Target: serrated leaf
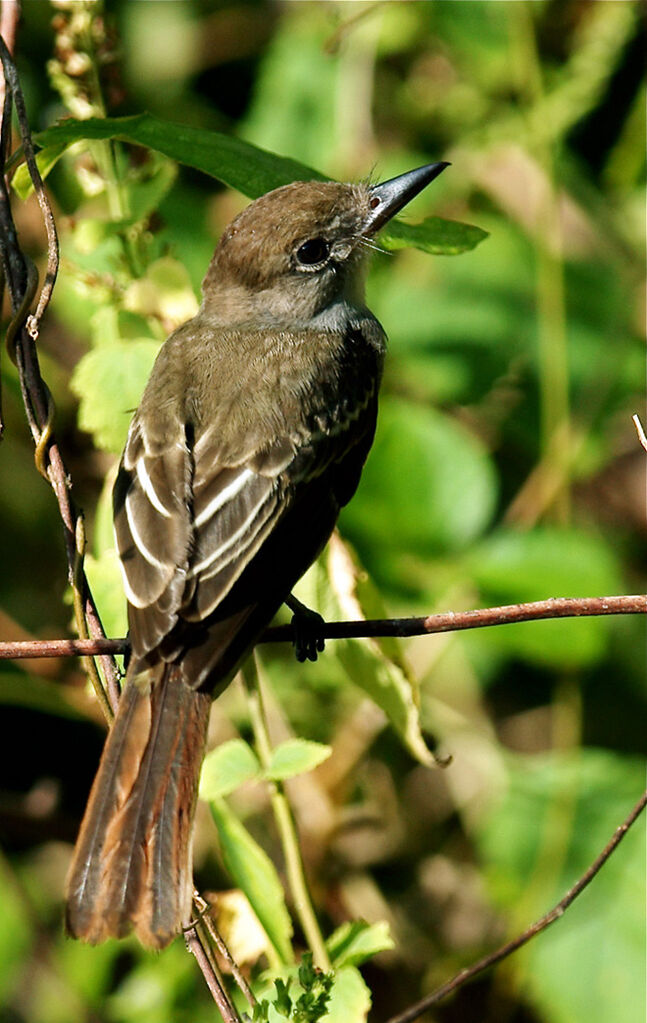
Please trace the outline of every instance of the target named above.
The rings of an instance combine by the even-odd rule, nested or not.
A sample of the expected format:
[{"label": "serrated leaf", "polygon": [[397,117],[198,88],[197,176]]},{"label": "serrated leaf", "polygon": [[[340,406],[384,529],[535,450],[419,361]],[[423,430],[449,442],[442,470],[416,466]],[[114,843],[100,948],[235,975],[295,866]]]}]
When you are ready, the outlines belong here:
[{"label": "serrated leaf", "polygon": [[370,992],[359,971],[353,966],[347,966],[335,971],[334,983],[331,991],[326,1014],[322,1018],[321,1023],[365,1023],[371,1006],[371,997]]},{"label": "serrated leaf", "polygon": [[264,773],[268,779],[276,781],[284,780],[293,776],[311,771],[328,758],[332,752],[331,747],[320,743],[302,739],[291,739],[282,743],[273,750],[269,764]]},{"label": "serrated leaf", "polygon": [[233,882],[243,891],[266,933],[280,962],[286,964],[293,961],[291,942],[292,925],[285,903],[283,890],[275,868],[268,856],[255,841],[224,800],[220,798],[210,801],[210,807],[218,832],[223,862]]},{"label": "serrated leaf", "polygon": [[394,942],[389,932],[388,922],[382,921],[372,925],[363,921],[347,921],[334,931],[332,935],[327,939],[326,944],[332,964],[337,969],[347,965],[357,966],[376,954],[394,948]]},{"label": "serrated leaf", "polygon": [[488,232],[476,226],[437,217],[430,217],[417,224],[412,224],[399,220],[394,220],[386,232],[379,237],[386,248],[392,250],[408,247],[414,247],[429,253],[439,255],[456,255],[472,250],[488,236]]},{"label": "serrated leaf", "polygon": [[[36,135],[35,142],[46,150],[53,146],[68,145],[82,140],[113,139],[147,147],[212,176],[253,199],[273,189],[296,180],[329,180],[326,176],[302,163],[260,148],[242,140],[216,132],[209,132],[186,125],[164,121],[149,114],[140,114],[129,117],[81,120],[67,119]],[[472,248],[487,235],[480,228],[431,217],[430,222],[419,225],[411,225],[394,220],[379,235],[388,247],[399,248],[409,245],[437,254],[455,254]]]},{"label": "serrated leaf", "polygon": [[207,801],[230,794],[245,782],[259,776],[261,769],[259,761],[250,746],[243,739],[231,739],[207,754],[203,763],[200,780],[199,798]]},{"label": "serrated leaf", "polygon": [[71,379],[71,388],[80,399],[79,426],[93,435],[96,445],[104,450],[119,453],[124,445],[132,415],[139,402],[160,345],[147,337],[135,340],[106,343],[84,355],[78,364]]}]

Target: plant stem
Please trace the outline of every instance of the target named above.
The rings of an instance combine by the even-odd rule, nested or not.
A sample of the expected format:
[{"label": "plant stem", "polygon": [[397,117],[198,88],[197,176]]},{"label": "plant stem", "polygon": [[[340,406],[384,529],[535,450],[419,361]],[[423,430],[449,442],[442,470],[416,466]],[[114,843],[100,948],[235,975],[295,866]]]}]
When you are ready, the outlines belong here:
[{"label": "plant stem", "polygon": [[[294,817],[282,783],[273,781],[269,783],[271,787],[271,803],[283,851],[288,882],[296,914],[313,955],[314,964],[323,970],[330,971],[330,961],[313,906],[305,874]],[[251,720],[258,756],[264,770],[269,766],[272,752],[256,661],[250,657],[242,672],[248,699]]]}]

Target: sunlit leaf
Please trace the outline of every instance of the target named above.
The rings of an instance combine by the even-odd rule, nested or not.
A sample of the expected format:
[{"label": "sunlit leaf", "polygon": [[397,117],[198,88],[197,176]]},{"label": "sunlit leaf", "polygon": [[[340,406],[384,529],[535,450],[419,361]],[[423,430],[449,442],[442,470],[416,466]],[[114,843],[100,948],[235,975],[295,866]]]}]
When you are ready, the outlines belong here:
[{"label": "sunlit leaf", "polygon": [[[60,147],[85,139],[114,139],[147,147],[214,177],[251,198],[256,198],[268,191],[296,180],[326,180],[325,175],[297,161],[270,152],[231,136],[164,121],[147,113],[127,117],[79,120],[67,119],[38,134],[34,140],[46,151],[55,146],[58,156],[63,151]],[[487,234],[478,228],[431,217],[422,225],[414,226],[394,221],[379,236],[394,248],[412,246],[438,254],[452,254],[472,248]]]},{"label": "sunlit leaf", "polygon": [[201,773],[199,795],[201,799],[208,801],[231,793],[245,782],[257,777],[261,770],[259,762],[251,747],[241,739],[232,739],[222,744],[207,754],[204,760]]},{"label": "sunlit leaf", "polygon": [[363,921],[345,921],[327,940],[326,945],[333,965],[337,968],[347,965],[359,966],[376,953],[394,948],[394,942],[389,932],[389,925],[384,921],[371,925]]},{"label": "sunlit leaf", "polygon": [[415,247],[431,254],[444,255],[456,255],[473,249],[488,236],[488,232],[478,227],[437,217],[430,217],[418,224],[410,224],[400,220],[393,221],[388,229],[380,238],[386,248],[393,250],[408,247]]},{"label": "sunlit leaf", "polygon": [[146,337],[138,340],[112,342],[102,345],[85,354],[77,365],[71,380],[71,387],[80,400],[79,417],[79,426],[93,435],[96,446],[118,454],[124,446],[131,418],[138,404],[160,345]]},{"label": "sunlit leaf", "polygon": [[272,751],[270,762],[264,773],[267,778],[277,781],[282,780],[313,770],[330,756],[331,748],[323,744],[302,739],[291,739],[282,743]]}]

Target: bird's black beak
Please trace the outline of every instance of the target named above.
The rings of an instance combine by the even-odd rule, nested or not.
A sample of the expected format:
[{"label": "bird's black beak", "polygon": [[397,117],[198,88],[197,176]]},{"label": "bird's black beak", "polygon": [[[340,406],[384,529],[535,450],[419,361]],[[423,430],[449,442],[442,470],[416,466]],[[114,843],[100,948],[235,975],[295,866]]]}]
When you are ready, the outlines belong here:
[{"label": "bird's black beak", "polygon": [[405,173],[385,182],[372,186],[369,191],[370,197],[369,201],[370,211],[363,233],[365,235],[374,235],[380,228],[406,205],[448,166],[449,162],[436,162]]}]

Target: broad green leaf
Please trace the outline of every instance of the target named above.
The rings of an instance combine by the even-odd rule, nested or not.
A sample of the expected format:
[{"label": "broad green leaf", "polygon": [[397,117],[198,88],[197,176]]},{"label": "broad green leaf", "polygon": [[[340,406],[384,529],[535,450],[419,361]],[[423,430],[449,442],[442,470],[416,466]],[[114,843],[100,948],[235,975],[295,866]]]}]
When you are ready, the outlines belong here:
[{"label": "broad green leaf", "polygon": [[199,797],[207,801],[230,794],[245,782],[259,776],[261,769],[258,759],[249,745],[241,739],[231,739],[207,754],[203,763],[200,780]]},{"label": "broad green leaf", "polygon": [[437,217],[430,217],[417,224],[410,224],[400,220],[393,221],[388,229],[380,236],[385,248],[392,250],[409,247],[414,247],[429,253],[439,255],[456,255],[473,249],[488,236],[488,232],[478,227]]},{"label": "broad green leaf", "polygon": [[222,798],[210,801],[210,807],[218,832],[223,862],[233,882],[242,890],[268,936],[280,962],[289,963],[293,961],[291,944],[292,926],[285,904],[284,894],[276,869],[267,855],[233,813]]},{"label": "broad green leaf", "polygon": [[283,780],[312,770],[328,758],[332,751],[329,746],[316,742],[300,739],[291,739],[282,743],[272,751],[270,763],[264,773],[267,778],[276,781]]},{"label": "broad green leaf", "polygon": [[[624,591],[618,563],[611,547],[599,537],[583,530],[539,527],[527,532],[505,529],[499,530],[472,551],[467,559],[470,574],[480,588],[484,604],[506,604],[544,599],[551,596],[568,597],[603,596]],[[539,664],[576,667],[595,663],[603,653],[610,635],[610,623],[601,618],[583,617],[576,620],[570,619],[522,623],[488,632],[487,642],[506,652],[519,654]]]},{"label": "broad green leaf", "polygon": [[159,347],[156,342],[148,338],[104,344],[84,355],[78,364],[71,379],[71,388],[80,399],[79,424],[81,428],[93,434],[96,446],[117,453],[121,451],[125,443],[131,417],[139,402]]},{"label": "broad green leaf", "polygon": [[[34,141],[46,150],[72,144],[81,140],[114,139],[152,149],[172,159],[202,171],[253,199],[272,189],[296,180],[327,180],[326,176],[302,163],[270,152],[231,136],[164,121],[148,114],[141,114],[128,117],[79,120],[67,119],[38,134]],[[379,236],[396,248],[412,245],[428,252],[451,254],[471,248],[486,235],[480,229],[432,217],[419,229],[395,220]]]},{"label": "broad green leaf", "polygon": [[[645,761],[598,750],[583,750],[561,756],[509,757],[506,793],[478,830],[476,838],[495,902],[508,914],[509,934],[516,934],[552,907],[593,862],[644,790]],[[510,960],[507,967],[518,974],[542,1019],[557,1023],[585,1020],[589,1023],[643,1023],[645,1008],[644,969],[645,826],[638,821],[592,882],[556,923]]]},{"label": "broad green leaf", "polygon": [[496,501],[496,476],[492,460],[481,442],[459,423],[434,409],[387,397],[382,401],[376,438],[357,493],[340,517],[341,526],[350,536],[386,552],[395,549],[400,557],[406,552],[421,555],[462,548],[482,532],[490,521]]},{"label": "broad green leaf", "polygon": [[327,939],[326,944],[333,966],[338,969],[346,965],[358,966],[377,953],[394,948],[394,942],[389,932],[389,925],[384,921],[371,925],[363,921],[346,921]]},{"label": "broad green leaf", "polygon": [[35,138],[36,143],[45,149],[51,146],[69,145],[82,140],[113,139],[153,149],[178,162],[195,168],[214,177],[251,198],[255,198],[274,188],[295,180],[325,180],[323,175],[299,162],[268,152],[232,136],[165,121],[145,113],[128,117],[80,120],[66,119],[38,134]]}]

